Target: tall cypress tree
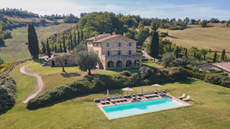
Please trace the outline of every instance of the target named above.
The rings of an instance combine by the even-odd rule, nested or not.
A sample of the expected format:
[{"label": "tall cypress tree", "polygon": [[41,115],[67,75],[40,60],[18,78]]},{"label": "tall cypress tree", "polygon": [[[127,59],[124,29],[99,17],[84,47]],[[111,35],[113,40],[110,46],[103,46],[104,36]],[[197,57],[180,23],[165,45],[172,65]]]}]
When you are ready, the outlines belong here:
[{"label": "tall cypress tree", "polygon": [[221,57],[221,61],[223,61],[225,57],[225,49],[223,49],[222,52]]},{"label": "tall cypress tree", "polygon": [[65,39],[64,32],[63,35],[63,44],[64,52],[68,52],[66,50]]},{"label": "tall cypress tree", "polygon": [[217,52],[215,51],[213,59],[213,63],[215,63],[216,62]]},{"label": "tall cypress tree", "polygon": [[44,42],[42,40],[41,42],[42,50],[42,54],[46,54],[46,47]]},{"label": "tall cypress tree", "polygon": [[177,45],[175,53],[177,59],[178,57],[178,47]]},{"label": "tall cypress tree", "polygon": [[75,48],[77,44],[76,37],[76,32],[74,30],[74,46]]},{"label": "tall cypress tree", "polygon": [[80,43],[80,38],[79,29],[78,32],[78,46]]},{"label": "tall cypress tree", "polygon": [[60,43],[59,52],[63,52],[62,47],[61,41]]},{"label": "tall cypress tree", "polygon": [[83,34],[83,30],[81,30],[81,41],[82,41],[84,37]]},{"label": "tall cypress tree", "polygon": [[[73,50],[74,49],[74,45],[73,45],[72,38],[71,38],[71,40],[70,40],[70,47],[72,48],[70,50]],[[71,36],[72,37],[72,36]]]},{"label": "tall cypress tree", "polygon": [[185,51],[185,55],[187,58],[187,48]]},{"label": "tall cypress tree", "polygon": [[49,58],[51,57],[51,53],[48,41],[48,38],[47,41],[47,54]]},{"label": "tall cypress tree", "polygon": [[159,53],[159,37],[158,32],[154,32],[154,35],[152,41],[153,39],[153,48],[152,57],[157,58],[157,57]]},{"label": "tall cypress tree", "polygon": [[28,27],[28,48],[33,59],[38,59],[39,52],[39,48],[37,36],[35,29],[33,25],[34,24],[29,24]]},{"label": "tall cypress tree", "polygon": [[56,44],[54,49],[55,53],[57,53],[58,52]]}]

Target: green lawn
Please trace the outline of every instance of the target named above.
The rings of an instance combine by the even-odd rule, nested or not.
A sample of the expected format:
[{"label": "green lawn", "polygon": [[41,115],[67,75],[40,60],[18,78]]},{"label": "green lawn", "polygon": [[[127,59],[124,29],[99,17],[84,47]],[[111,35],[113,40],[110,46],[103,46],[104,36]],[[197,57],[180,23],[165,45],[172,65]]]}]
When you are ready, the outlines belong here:
[{"label": "green lawn", "polygon": [[223,49],[230,51],[230,46],[229,42],[230,38],[230,28],[222,27],[223,26],[219,23],[214,24],[213,22],[213,27],[207,27],[203,28],[197,25],[188,25],[188,28],[187,28],[183,30],[176,30],[158,29],[158,30],[162,32],[168,32],[169,36],[167,37],[166,38],[178,45],[189,48],[193,46],[197,47],[200,49],[202,48],[207,49],[211,49],[212,51],[216,50],[220,51]]},{"label": "green lawn", "polygon": [[[5,42],[5,46],[1,47],[0,48],[0,57],[7,62],[8,61],[15,59],[20,59],[29,58],[30,56],[27,45],[24,43],[27,42],[27,27],[24,27],[20,28],[14,29],[11,31],[13,39],[6,39]],[[68,28],[72,27],[73,24],[65,23],[57,25],[53,25],[46,27],[35,27],[38,38],[39,41],[47,39],[47,38],[53,34],[58,33]]]},{"label": "green lawn", "polygon": [[[133,128],[144,128],[142,129],[151,128],[230,128],[230,89],[215,85],[209,84],[199,80],[190,79],[180,82],[163,84],[163,87],[159,88],[160,89],[165,90],[174,96],[179,96],[183,93],[190,95],[192,100],[191,102],[192,106],[144,114],[112,120],[108,120],[101,110],[97,106],[93,101],[95,98],[104,97],[106,96],[106,91],[96,94],[89,94],[63,101],[59,103],[35,110],[29,110],[25,109],[25,104],[22,104],[22,99],[25,100],[25,91],[29,91],[30,88],[34,86],[35,79],[33,77],[29,78],[18,72],[19,68],[18,66],[11,76],[15,78],[16,82],[20,85],[21,89],[23,86],[25,90],[19,90],[18,94],[17,103],[10,111],[0,116],[0,129],[17,128],[29,129],[38,128],[69,128],[67,129],[76,128],[98,128],[102,129]],[[120,89],[116,89],[114,90],[110,90],[110,95],[127,94]],[[144,86],[144,91],[156,90],[151,86]],[[133,92],[141,92],[141,87],[135,87]]]}]

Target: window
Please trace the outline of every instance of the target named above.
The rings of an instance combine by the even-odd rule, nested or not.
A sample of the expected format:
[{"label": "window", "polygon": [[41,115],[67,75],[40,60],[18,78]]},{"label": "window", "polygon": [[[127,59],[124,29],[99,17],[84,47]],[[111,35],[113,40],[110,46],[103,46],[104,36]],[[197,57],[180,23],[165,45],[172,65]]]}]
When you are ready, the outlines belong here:
[{"label": "window", "polygon": [[128,50],[128,55],[132,55],[132,50]]},{"label": "window", "polygon": [[122,51],[117,51],[117,55],[122,55]]},{"label": "window", "polygon": [[106,44],[107,47],[110,47],[110,43],[108,41]]},{"label": "window", "polygon": [[122,46],[122,42],[117,42],[117,46],[120,47]]},{"label": "window", "polygon": [[132,46],[132,42],[128,42],[128,46],[131,47]]},{"label": "window", "polygon": [[96,44],[97,48],[99,45],[100,44]]},{"label": "window", "polygon": [[107,56],[110,56],[111,55],[110,51],[107,51]]}]

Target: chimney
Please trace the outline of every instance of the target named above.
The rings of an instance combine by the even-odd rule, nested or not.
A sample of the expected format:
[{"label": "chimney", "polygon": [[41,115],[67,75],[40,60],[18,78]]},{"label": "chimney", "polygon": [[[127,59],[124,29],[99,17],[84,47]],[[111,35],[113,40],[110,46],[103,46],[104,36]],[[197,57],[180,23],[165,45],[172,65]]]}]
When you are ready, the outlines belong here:
[{"label": "chimney", "polygon": [[105,34],[105,32],[102,33]]},{"label": "chimney", "polygon": [[116,32],[113,32],[113,35],[116,35]]},{"label": "chimney", "polygon": [[124,38],[126,35],[125,31],[123,34]]},{"label": "chimney", "polygon": [[97,40],[95,35],[94,40],[95,42]]}]

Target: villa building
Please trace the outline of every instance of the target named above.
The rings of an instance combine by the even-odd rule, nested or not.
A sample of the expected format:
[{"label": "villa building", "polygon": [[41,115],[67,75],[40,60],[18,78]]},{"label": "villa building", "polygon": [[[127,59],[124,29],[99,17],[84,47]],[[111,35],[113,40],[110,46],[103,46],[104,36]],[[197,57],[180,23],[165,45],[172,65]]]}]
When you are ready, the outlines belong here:
[{"label": "villa building", "polygon": [[142,55],[140,54],[136,54],[136,41],[127,37],[126,36],[124,32],[123,36],[115,33],[114,31],[113,34],[104,33],[99,35],[96,34],[95,37],[92,37],[88,39],[86,39],[87,43],[88,51],[93,51],[98,54],[100,61],[97,68],[106,70],[109,69],[119,69],[130,68],[141,67],[142,61]]},{"label": "villa building", "polygon": [[62,52],[60,53],[53,53],[50,58],[47,59],[49,67],[50,66],[60,66],[60,64],[56,63],[55,64],[54,58],[57,56],[61,56],[65,54],[68,54],[70,56],[68,60],[69,61],[64,62],[66,66],[67,65],[74,65],[75,63],[75,59],[73,58],[75,58],[71,52]]}]

